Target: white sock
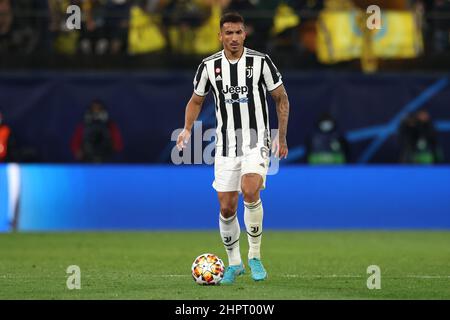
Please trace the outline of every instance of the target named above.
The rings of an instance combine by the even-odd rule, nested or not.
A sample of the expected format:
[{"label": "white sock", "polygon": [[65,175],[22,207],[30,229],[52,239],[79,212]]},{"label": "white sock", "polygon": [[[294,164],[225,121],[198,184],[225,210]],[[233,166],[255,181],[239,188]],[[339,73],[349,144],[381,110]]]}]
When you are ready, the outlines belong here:
[{"label": "white sock", "polygon": [[227,252],[229,265],[241,265],[241,258],[239,245],[240,227],[237,216],[236,212],[232,217],[224,218],[220,213],[219,220],[220,232],[224,246]]},{"label": "white sock", "polygon": [[256,200],[258,201],[252,203],[244,202],[245,209],[244,214],[244,220],[248,236],[249,248],[248,258],[250,259],[254,258],[261,259],[260,251],[261,241],[262,236],[263,208],[261,199]]}]

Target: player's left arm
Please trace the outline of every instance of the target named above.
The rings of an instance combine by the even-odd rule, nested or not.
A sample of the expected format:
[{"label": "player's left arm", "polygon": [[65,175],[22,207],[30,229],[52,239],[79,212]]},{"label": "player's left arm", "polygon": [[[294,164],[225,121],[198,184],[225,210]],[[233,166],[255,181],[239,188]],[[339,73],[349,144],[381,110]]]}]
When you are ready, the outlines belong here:
[{"label": "player's left arm", "polygon": [[278,134],[273,143],[272,148],[273,152],[275,152],[275,156],[281,158],[287,158],[288,153],[287,138],[287,130],[289,114],[289,107],[290,109],[289,101],[287,93],[283,84],[282,84],[270,92],[272,97],[276,104],[276,108],[278,120]]}]

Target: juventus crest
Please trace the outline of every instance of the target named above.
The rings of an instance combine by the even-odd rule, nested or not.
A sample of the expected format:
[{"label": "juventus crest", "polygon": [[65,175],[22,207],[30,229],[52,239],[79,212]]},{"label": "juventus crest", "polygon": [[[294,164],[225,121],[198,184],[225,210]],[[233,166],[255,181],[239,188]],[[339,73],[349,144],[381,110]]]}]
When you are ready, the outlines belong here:
[{"label": "juventus crest", "polygon": [[253,66],[247,66],[246,69],[246,74],[247,78],[252,78],[253,74]]}]

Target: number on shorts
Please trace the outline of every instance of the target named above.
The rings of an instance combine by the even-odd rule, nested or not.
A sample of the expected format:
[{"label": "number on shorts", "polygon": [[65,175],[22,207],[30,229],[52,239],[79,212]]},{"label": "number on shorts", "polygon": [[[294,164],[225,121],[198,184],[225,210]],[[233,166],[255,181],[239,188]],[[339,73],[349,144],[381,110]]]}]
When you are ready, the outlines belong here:
[{"label": "number on shorts", "polygon": [[264,146],[260,148],[261,157],[264,159],[268,159],[270,150],[266,147]]}]

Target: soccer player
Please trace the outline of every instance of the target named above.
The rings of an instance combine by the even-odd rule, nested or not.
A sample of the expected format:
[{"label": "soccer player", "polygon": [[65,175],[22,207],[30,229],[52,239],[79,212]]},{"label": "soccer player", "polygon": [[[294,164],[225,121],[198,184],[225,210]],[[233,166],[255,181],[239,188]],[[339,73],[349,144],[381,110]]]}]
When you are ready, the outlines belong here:
[{"label": "soccer player", "polygon": [[212,90],[215,99],[217,126],[216,130],[215,175],[213,186],[217,192],[220,205],[219,225],[221,237],[227,253],[229,265],[226,269],[222,284],[233,284],[237,276],[243,274],[245,270],[241,257],[239,245],[240,229],[237,214],[239,191],[243,194],[245,208],[244,220],[249,242],[248,262],[253,280],[258,281],[267,279],[267,273],[261,261],[260,247],[262,234],[263,208],[259,190],[264,189],[269,163],[270,144],[269,117],[266,96],[268,90],[276,103],[278,122],[278,135],[272,143],[272,152],[281,159],[287,157],[288,151],[286,138],[289,110],[289,101],[280,74],[268,55],[243,47],[246,36],[244,20],[238,13],[226,13],[221,17],[219,38],[223,45],[223,50],[204,59],[198,67],[194,80],[194,92],[186,107],[185,116],[185,125],[177,140],[178,150],[185,148],[191,135],[191,129],[200,112],[206,95]]}]

